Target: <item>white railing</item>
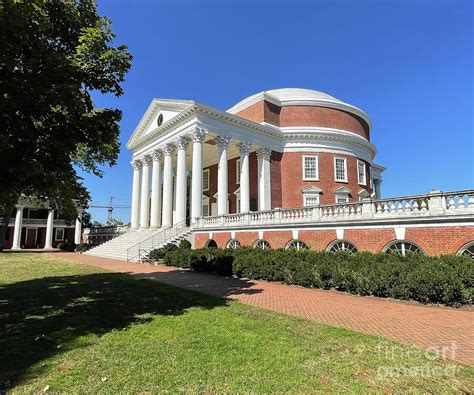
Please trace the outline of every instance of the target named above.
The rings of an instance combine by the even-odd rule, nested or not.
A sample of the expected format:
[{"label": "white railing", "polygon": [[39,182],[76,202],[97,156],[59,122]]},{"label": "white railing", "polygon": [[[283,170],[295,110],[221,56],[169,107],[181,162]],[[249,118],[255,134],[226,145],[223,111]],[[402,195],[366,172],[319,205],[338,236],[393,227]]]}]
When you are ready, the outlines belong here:
[{"label": "white railing", "polygon": [[150,237],[134,245],[127,249],[126,253],[127,261],[136,261],[141,262],[144,257],[153,249],[158,247],[169,243],[174,241],[180,236],[189,232],[189,228],[187,226],[187,221],[190,219],[186,219],[168,228],[158,232]]},{"label": "white railing", "polygon": [[221,216],[203,217],[198,219],[194,229],[207,228],[238,227],[244,227],[271,224],[286,224],[334,222],[352,220],[373,220],[405,217],[409,218],[450,215],[474,215],[474,190],[450,192],[434,192],[424,195],[408,196],[383,199],[365,199],[359,202],[296,208],[279,208],[271,210],[231,214]]}]

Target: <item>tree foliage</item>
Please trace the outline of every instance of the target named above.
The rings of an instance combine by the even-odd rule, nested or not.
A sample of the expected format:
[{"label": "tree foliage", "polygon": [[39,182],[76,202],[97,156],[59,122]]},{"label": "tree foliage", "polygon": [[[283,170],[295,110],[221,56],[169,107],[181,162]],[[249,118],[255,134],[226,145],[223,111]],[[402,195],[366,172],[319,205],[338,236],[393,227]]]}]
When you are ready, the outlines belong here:
[{"label": "tree foliage", "polygon": [[115,165],[119,151],[119,123],[122,111],[111,108],[96,108],[91,96],[93,91],[120,96],[123,92],[121,85],[131,64],[132,57],[124,45],[114,45],[110,19],[98,15],[96,3],[91,0],[30,0],[26,1],[4,0],[0,4],[0,90],[0,106],[1,110],[0,127],[0,211],[7,214],[21,194],[47,200],[55,207],[62,210],[65,217],[71,218],[77,215],[72,199],[77,199],[82,205],[86,205],[89,195],[81,179],[76,172],[75,167],[100,176],[102,165]]}]

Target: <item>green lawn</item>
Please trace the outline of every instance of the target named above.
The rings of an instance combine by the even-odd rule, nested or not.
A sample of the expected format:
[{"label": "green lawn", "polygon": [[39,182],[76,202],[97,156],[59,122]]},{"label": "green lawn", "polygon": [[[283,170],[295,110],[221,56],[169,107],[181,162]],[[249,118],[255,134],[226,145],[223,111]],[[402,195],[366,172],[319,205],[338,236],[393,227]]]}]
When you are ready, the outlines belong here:
[{"label": "green lawn", "polygon": [[[182,290],[150,281],[105,271],[42,254],[0,254],[0,394],[6,386],[13,387],[14,392],[67,391],[92,393],[133,392],[271,392],[366,392],[455,392],[468,391],[474,387],[474,369],[437,359],[390,341],[287,316],[229,301]],[[407,374],[406,368],[438,368],[432,376]],[[380,374],[399,366],[399,375]]]}]

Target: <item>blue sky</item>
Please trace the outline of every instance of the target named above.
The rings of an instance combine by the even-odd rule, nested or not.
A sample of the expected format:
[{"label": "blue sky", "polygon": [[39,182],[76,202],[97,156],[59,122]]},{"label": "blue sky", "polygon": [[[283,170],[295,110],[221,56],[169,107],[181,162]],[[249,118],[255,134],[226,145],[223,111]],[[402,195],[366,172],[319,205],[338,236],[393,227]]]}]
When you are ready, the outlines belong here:
[{"label": "blue sky", "polygon": [[[379,150],[375,162],[387,167],[381,191],[385,197],[423,193],[433,189],[450,190],[474,188],[473,87],[473,6],[471,1],[412,0],[408,1],[258,1],[192,1],[98,0],[100,13],[112,18],[112,27],[117,36],[117,43],[126,43],[134,57],[133,65],[124,85],[125,94],[119,98],[97,94],[94,99],[99,106],[118,107],[123,111],[121,138],[122,150],[116,167],[106,169],[103,179],[84,174],[85,183],[92,195],[92,203],[104,204],[110,195],[117,196],[117,204],[130,203],[132,172],[129,162],[132,154],[124,146],[153,97],[191,99],[225,110],[243,98],[260,91],[285,87],[299,87],[319,90],[362,108],[372,119],[372,141]],[[106,210],[92,209],[93,219],[106,220]],[[129,210],[116,210],[113,217],[129,221]]]}]

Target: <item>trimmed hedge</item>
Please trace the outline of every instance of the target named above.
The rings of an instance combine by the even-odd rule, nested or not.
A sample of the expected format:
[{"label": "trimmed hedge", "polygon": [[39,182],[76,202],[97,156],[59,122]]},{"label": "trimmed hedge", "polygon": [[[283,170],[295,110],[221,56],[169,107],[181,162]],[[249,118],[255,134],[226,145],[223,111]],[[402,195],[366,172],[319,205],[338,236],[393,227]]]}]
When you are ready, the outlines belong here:
[{"label": "trimmed hedge", "polygon": [[81,243],[77,245],[76,244],[75,251],[78,252],[84,252],[88,250],[92,247],[92,245],[87,243]]},{"label": "trimmed hedge", "polygon": [[164,264],[200,271],[206,271],[246,278],[280,282],[314,288],[333,289],[360,295],[368,295],[418,301],[424,303],[433,303],[457,306],[464,304],[472,304],[474,296],[474,265],[467,256],[450,255],[431,257],[420,254],[410,254],[405,257],[394,254],[381,253],[375,254],[364,252],[355,254],[318,252],[306,250],[300,251],[277,249],[259,249],[243,248],[236,250],[226,249],[205,248],[200,250],[176,249],[164,253]]},{"label": "trimmed hedge", "polygon": [[70,252],[74,252],[76,247],[76,244],[72,242],[62,242],[57,245],[57,248],[62,251]]}]

